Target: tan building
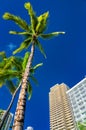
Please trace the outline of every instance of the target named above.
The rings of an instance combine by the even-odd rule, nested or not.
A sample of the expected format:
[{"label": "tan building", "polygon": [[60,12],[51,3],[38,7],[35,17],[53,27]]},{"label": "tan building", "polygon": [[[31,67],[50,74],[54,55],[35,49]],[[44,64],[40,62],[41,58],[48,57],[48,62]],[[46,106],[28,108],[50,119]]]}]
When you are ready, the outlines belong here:
[{"label": "tan building", "polygon": [[76,130],[76,126],[74,122],[74,118],[72,112],[71,106],[68,99],[66,92],[68,89],[67,85],[63,84],[58,85],[57,83],[56,85],[51,88],[50,87],[49,100],[50,118],[50,130]]}]

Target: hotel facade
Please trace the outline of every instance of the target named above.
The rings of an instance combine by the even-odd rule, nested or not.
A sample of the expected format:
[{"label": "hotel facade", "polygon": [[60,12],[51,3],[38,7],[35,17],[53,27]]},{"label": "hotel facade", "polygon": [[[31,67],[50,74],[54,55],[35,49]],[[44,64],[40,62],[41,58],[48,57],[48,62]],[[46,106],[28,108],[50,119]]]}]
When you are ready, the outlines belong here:
[{"label": "hotel facade", "polygon": [[66,93],[68,89],[69,89],[67,85],[63,84],[56,84],[56,85],[51,88],[50,87],[49,100],[50,116],[50,130],[76,130],[76,126],[75,124],[73,115],[70,102],[69,103],[69,99]]},{"label": "hotel facade", "polygon": [[67,94],[71,103],[72,109],[73,109],[74,117],[76,122],[86,122],[86,78],[85,78],[82,80],[74,86],[69,90],[68,89]]},{"label": "hotel facade", "polygon": [[86,122],[86,78],[85,78],[82,80],[70,89],[69,89],[67,85],[63,83],[61,84],[57,84],[54,86],[50,88],[49,97],[49,103],[50,119],[50,130],[79,130],[79,128],[77,128],[76,124],[79,122]]}]

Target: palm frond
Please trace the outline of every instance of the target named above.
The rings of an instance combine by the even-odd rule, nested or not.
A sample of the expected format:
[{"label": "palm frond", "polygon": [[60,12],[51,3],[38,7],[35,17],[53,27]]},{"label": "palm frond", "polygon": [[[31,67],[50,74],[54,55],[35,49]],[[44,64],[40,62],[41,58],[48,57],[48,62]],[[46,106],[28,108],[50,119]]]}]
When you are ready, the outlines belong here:
[{"label": "palm frond", "polygon": [[20,47],[13,52],[13,54],[19,53],[20,52],[25,49],[26,49],[30,46],[31,40],[31,38],[26,39],[24,42],[21,43]]},{"label": "palm frond", "polygon": [[19,57],[16,57],[12,56],[10,60],[13,68],[16,68],[16,70],[21,71],[22,69],[22,65],[21,65],[23,61],[23,58]]},{"label": "palm frond", "polygon": [[12,57],[6,58],[4,60],[5,62],[4,69],[11,69],[13,64],[14,59],[13,55]]},{"label": "palm frond", "polygon": [[43,65],[43,63],[41,63],[34,66],[34,67],[30,69],[30,74],[31,72],[30,77],[35,84],[38,85],[38,83],[37,79],[33,76],[36,69]]},{"label": "palm frond", "polygon": [[[16,57],[12,56],[8,58],[5,58],[3,62],[5,61],[5,63],[3,67],[5,69],[11,69],[16,68],[17,70],[21,70],[22,69],[20,64],[22,64],[23,59],[20,57]],[[2,62],[1,61],[1,63],[2,63]]]},{"label": "palm frond", "polygon": [[28,2],[24,4],[25,9],[27,9],[29,16],[30,14],[31,24],[33,31],[33,33],[35,29],[38,21],[34,11],[30,3],[31,2]]},{"label": "palm frond", "polygon": [[32,68],[35,70],[39,68],[39,67],[43,65],[43,63],[40,63],[36,65]]},{"label": "palm frond", "polygon": [[7,69],[8,70],[3,69],[5,70],[0,70],[0,79],[6,78],[4,79],[10,79],[11,77],[11,79],[15,77],[18,77],[22,75],[20,71],[15,70],[11,70]]},{"label": "palm frond", "polygon": [[31,74],[34,74],[35,70],[37,70],[41,65],[42,67],[43,63],[40,63],[36,65],[30,69]]},{"label": "palm frond", "polygon": [[3,52],[0,52],[0,56],[3,56],[1,57],[6,58],[6,54],[5,51],[1,51]]},{"label": "palm frond", "polygon": [[27,23],[26,22],[26,21],[19,17],[15,15],[11,14],[7,12],[3,15],[3,18],[6,20],[10,20],[14,21],[18,26],[19,24],[19,27],[25,30],[29,31],[30,29]]},{"label": "palm frond", "polygon": [[6,80],[6,86],[9,90],[12,95],[15,91],[16,89],[16,88],[11,80]]},{"label": "palm frond", "polygon": [[6,54],[3,50],[1,53],[0,51],[0,63],[5,57],[6,59]]},{"label": "palm frond", "polygon": [[44,56],[46,59],[46,55],[43,48],[41,44],[38,40],[34,41],[36,42],[36,46],[38,47],[40,51]]},{"label": "palm frond", "polygon": [[52,38],[56,36],[59,36],[61,34],[65,34],[65,32],[52,32],[54,33],[44,34],[40,34],[40,38],[41,37],[45,39],[49,39]]},{"label": "palm frond", "polygon": [[26,52],[24,57],[22,65],[23,71],[25,70],[27,63],[30,53],[28,52]]},{"label": "palm frond", "polygon": [[9,31],[10,34],[14,34],[21,35],[27,35],[31,36],[32,34],[33,33],[25,32],[19,32],[13,31]]},{"label": "palm frond", "polygon": [[4,79],[0,79],[0,87],[1,87],[5,84],[5,80]]},{"label": "palm frond", "polygon": [[6,64],[7,63],[3,60],[4,61],[0,62],[0,68],[2,68],[3,69]]},{"label": "palm frond", "polygon": [[12,67],[12,66],[11,62],[7,62],[9,63],[5,64],[4,69],[11,69]]},{"label": "palm frond", "polygon": [[32,95],[32,87],[29,81],[28,81],[27,85],[28,85],[27,90],[29,97],[28,95],[28,100],[30,100]]},{"label": "palm frond", "polygon": [[38,85],[38,82],[36,78],[32,75],[30,75],[31,80],[37,85]]},{"label": "palm frond", "polygon": [[47,12],[43,14],[38,17],[38,23],[36,27],[36,30],[37,34],[43,33],[45,30],[47,26],[47,21],[49,14],[49,12]]}]

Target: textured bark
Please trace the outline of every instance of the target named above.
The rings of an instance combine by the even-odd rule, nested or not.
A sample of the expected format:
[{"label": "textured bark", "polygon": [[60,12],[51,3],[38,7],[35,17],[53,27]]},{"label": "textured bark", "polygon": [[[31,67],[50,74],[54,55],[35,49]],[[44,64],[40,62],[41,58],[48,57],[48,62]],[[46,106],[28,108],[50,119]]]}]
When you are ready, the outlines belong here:
[{"label": "textured bark", "polygon": [[30,70],[32,63],[32,61],[34,53],[35,46],[33,42],[32,44],[31,51],[27,64],[24,75],[22,80],[22,84],[20,92],[18,101],[16,110],[15,114],[13,127],[12,130],[23,130],[24,122],[25,110],[26,102],[27,88],[27,81],[30,75]]},{"label": "textured bark", "polygon": [[13,95],[10,103],[6,111],[7,112],[5,112],[0,124],[0,130],[1,130],[5,121],[5,120],[9,113],[12,106],[17,93],[21,85],[21,81],[19,85],[20,86],[18,86]]}]

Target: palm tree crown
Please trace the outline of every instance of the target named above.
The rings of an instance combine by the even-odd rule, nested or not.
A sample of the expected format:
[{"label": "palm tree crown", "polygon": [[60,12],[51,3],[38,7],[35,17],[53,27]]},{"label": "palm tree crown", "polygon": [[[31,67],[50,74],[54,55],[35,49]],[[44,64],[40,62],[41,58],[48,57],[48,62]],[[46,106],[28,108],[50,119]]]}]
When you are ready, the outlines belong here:
[{"label": "palm tree crown", "polygon": [[[6,86],[9,90],[11,94],[13,94],[18,86],[20,82],[21,80],[22,82],[22,78],[27,64],[28,58],[30,54],[29,52],[26,52],[24,58],[13,56],[12,56],[8,58],[7,59],[6,55],[4,51],[2,52],[0,52],[0,60],[1,58],[0,65],[0,87],[4,86],[2,85],[6,85]],[[40,63],[34,66],[30,69],[30,76],[33,81],[37,84],[37,81],[34,76],[33,76],[36,70],[37,69],[44,64]],[[32,94],[32,88],[29,80],[28,82],[28,90],[31,90],[29,91],[28,92],[29,96],[28,99],[30,99]],[[13,83],[13,79],[15,78],[17,79],[16,84]]]},{"label": "palm tree crown", "polygon": [[11,20],[15,22],[18,26],[24,30],[23,32],[11,31],[9,31],[10,34],[14,34],[23,35],[25,36],[25,40],[21,43],[20,47],[13,52],[13,54],[15,54],[29,47],[32,41],[33,42],[34,40],[35,45],[39,48],[42,54],[46,57],[44,50],[38,39],[40,37],[44,39],[48,39],[54,37],[54,36],[58,36],[59,34],[63,34],[66,32],[55,32],[47,34],[44,34],[44,32],[47,26],[47,21],[49,14],[49,12],[47,12],[37,17],[30,3],[29,2],[24,4],[25,10],[26,8],[30,17],[30,25],[28,25],[26,21],[19,17],[9,13],[5,13],[3,16],[3,18],[7,20]]}]

